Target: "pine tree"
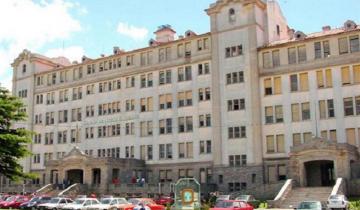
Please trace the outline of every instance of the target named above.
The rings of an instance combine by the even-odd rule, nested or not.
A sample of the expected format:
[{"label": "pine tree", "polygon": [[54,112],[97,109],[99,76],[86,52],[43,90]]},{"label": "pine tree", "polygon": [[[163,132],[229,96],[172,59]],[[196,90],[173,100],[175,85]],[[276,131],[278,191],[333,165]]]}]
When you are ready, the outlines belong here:
[{"label": "pine tree", "polygon": [[11,180],[18,180],[24,178],[33,178],[33,176],[29,174],[23,172],[23,167],[19,164],[20,159],[27,157],[31,154],[28,149],[27,145],[31,143],[31,132],[22,128],[13,129],[13,122],[20,122],[26,120],[26,113],[20,109],[24,107],[24,106],[21,100],[15,96],[12,96],[8,90],[0,86],[0,174],[7,177]]}]

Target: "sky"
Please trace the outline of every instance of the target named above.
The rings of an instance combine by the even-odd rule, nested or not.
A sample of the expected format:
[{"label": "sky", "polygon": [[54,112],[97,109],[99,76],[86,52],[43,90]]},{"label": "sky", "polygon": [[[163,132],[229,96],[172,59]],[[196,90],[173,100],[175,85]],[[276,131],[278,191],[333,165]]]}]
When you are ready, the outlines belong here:
[{"label": "sky", "polygon": [[[72,60],[80,60],[83,55],[92,58],[97,58],[101,54],[110,55],[114,46],[118,46],[123,49],[128,50],[137,48],[146,47],[149,40],[154,37],[153,33],[159,25],[169,24],[181,35],[189,29],[199,34],[210,31],[209,18],[204,11],[212,3],[217,0],[89,0],[0,0],[0,85],[11,89],[12,70],[10,65],[17,56],[25,49],[51,57],[64,56]],[[360,0],[278,0],[290,27],[308,33],[320,31],[322,26],[341,27],[346,20],[351,19],[360,25]]]}]

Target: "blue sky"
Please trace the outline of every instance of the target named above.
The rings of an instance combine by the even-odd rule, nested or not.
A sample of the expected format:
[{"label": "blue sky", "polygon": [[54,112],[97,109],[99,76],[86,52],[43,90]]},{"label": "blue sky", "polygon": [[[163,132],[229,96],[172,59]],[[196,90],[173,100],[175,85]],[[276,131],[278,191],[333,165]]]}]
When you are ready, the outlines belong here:
[{"label": "blue sky", "polygon": [[[11,71],[10,64],[23,48],[50,56],[57,56],[64,55],[77,60],[84,54],[93,58],[98,57],[101,53],[110,54],[114,45],[127,50],[146,46],[149,39],[153,37],[153,32],[160,24],[170,24],[179,34],[183,34],[186,30],[190,29],[198,33],[209,32],[209,19],[204,11],[213,0],[183,0],[179,1],[171,0],[91,0],[0,0],[0,83],[4,86],[11,88]],[[278,0],[287,19],[290,27],[303,31],[307,33],[320,31],[322,26],[327,25],[334,27],[342,26],[346,19],[351,19],[360,24],[360,0]]]}]

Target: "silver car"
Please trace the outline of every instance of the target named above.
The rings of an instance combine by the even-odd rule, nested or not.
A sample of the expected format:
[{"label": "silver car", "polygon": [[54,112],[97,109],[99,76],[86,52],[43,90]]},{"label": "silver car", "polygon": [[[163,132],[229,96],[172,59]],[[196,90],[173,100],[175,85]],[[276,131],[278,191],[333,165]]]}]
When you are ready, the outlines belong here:
[{"label": "silver car", "polygon": [[297,210],[326,210],[327,208],[319,201],[304,201],[299,204],[298,208],[294,208]]},{"label": "silver car", "polygon": [[327,202],[327,205],[329,209],[341,209],[348,210],[349,208],[349,202],[345,196],[343,195],[330,195]]}]

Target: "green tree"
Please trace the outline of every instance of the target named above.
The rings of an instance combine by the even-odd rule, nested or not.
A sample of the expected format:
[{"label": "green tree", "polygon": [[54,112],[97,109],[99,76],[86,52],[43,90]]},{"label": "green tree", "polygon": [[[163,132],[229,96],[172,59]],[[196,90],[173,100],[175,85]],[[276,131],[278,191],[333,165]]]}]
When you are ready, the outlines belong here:
[{"label": "green tree", "polygon": [[0,174],[7,177],[11,180],[18,180],[24,178],[33,178],[33,176],[29,174],[23,172],[23,167],[20,165],[19,160],[31,154],[27,147],[28,144],[31,143],[31,132],[22,128],[14,129],[12,126],[14,122],[22,121],[26,119],[26,113],[20,109],[24,107],[24,106],[21,100],[15,96],[12,96],[8,90],[0,86]]}]

